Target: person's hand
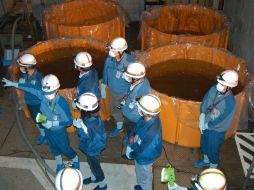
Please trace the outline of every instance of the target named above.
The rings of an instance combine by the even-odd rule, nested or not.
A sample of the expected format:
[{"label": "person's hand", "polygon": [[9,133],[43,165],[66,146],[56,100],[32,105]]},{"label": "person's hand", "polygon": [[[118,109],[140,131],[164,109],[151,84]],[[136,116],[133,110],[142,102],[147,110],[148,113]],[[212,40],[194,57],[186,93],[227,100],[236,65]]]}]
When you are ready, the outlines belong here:
[{"label": "person's hand", "polygon": [[102,84],[101,85],[101,97],[104,99],[106,99],[106,86],[108,85]]},{"label": "person's hand", "polygon": [[199,128],[202,135],[203,133],[205,122],[205,114],[203,113],[201,113],[199,119]]},{"label": "person's hand", "polygon": [[20,78],[19,81],[20,84],[23,84],[27,81],[23,78]]},{"label": "person's hand", "polygon": [[74,119],[73,121],[73,125],[77,128],[82,128],[81,122],[83,121],[79,118],[78,119]]},{"label": "person's hand", "polygon": [[3,78],[2,81],[4,83],[4,87],[16,87],[17,88],[18,87],[18,83],[14,82],[11,81],[5,78]]},{"label": "person's hand", "polygon": [[44,123],[42,123],[42,126],[48,129],[51,129],[49,128],[53,127],[53,122],[52,121],[48,121]]}]

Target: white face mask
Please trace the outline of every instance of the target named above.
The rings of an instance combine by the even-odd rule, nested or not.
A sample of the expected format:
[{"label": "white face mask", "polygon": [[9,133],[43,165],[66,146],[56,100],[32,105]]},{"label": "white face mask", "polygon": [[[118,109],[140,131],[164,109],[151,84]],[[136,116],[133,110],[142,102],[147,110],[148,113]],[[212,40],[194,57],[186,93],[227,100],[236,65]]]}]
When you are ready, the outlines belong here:
[{"label": "white face mask", "polygon": [[124,78],[127,82],[131,83],[132,82],[132,78],[128,76],[124,73]]},{"label": "white face mask", "polygon": [[114,51],[113,50],[109,50],[109,56],[115,58],[116,56]]},{"label": "white face mask", "polygon": [[20,67],[20,72],[24,74],[26,73],[26,70],[24,68]]},{"label": "white face mask", "polygon": [[144,115],[140,109],[138,107],[138,112],[141,117],[144,117]]},{"label": "white face mask", "polygon": [[55,98],[56,94],[57,93],[52,93],[54,94],[45,95],[45,97],[49,100],[53,100]]},{"label": "white face mask", "polygon": [[216,87],[217,91],[221,93],[225,93],[226,91],[226,89],[227,87],[219,83],[217,83]]}]

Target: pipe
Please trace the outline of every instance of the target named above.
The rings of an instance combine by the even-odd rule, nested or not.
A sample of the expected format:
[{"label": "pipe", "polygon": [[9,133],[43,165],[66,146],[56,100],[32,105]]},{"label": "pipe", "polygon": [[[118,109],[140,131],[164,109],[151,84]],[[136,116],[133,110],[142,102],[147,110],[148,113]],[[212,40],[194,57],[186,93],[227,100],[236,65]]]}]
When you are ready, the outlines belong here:
[{"label": "pipe", "polygon": [[14,60],[14,46],[15,40],[16,26],[18,22],[22,19],[22,16],[21,16],[17,18],[14,23],[12,27],[11,43],[12,53],[12,63]]}]

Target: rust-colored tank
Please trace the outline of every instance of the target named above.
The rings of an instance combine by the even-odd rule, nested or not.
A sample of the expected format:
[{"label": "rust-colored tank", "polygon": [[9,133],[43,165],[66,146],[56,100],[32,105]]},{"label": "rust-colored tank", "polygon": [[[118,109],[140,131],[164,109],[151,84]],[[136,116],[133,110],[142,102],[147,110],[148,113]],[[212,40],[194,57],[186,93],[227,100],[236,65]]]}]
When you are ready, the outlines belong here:
[{"label": "rust-colored tank", "polygon": [[226,132],[226,139],[236,132],[239,122],[245,96],[244,86],[245,86],[247,75],[245,61],[233,55],[224,49],[198,45],[188,44],[180,44],[178,45],[170,45],[152,49],[137,55],[137,59],[141,62],[145,64],[147,71],[147,75],[153,90],[153,92],[159,96],[162,102],[162,109],[160,115],[162,126],[163,138],[165,141],[187,147],[199,147],[200,143],[200,131],[198,127],[198,124],[200,112],[200,105],[204,95],[211,86],[216,84],[216,75],[227,69],[235,69],[239,74],[239,79],[240,79],[238,87],[233,89],[233,92],[236,96],[236,108],[237,108],[231,128]]},{"label": "rust-colored tank", "polygon": [[[36,66],[44,75],[49,74],[55,74],[59,79],[61,85],[59,93],[64,96],[68,101],[74,118],[80,117],[79,112],[73,109],[71,104],[74,91],[74,87],[76,87],[78,80],[79,72],[74,69],[74,64],[73,59],[76,54],[81,51],[86,51],[90,53],[92,57],[93,61],[93,65],[97,70],[101,79],[104,62],[107,55],[106,44],[102,42],[92,39],[88,39],[75,38],[71,39],[55,39],[39,43],[24,51],[19,54],[18,57],[25,53],[30,53],[34,55],[37,61],[37,65]],[[103,100],[103,98],[100,102],[101,107],[100,114],[101,118],[104,119],[108,118],[110,113],[109,108],[109,99]],[[12,79],[17,81],[19,77],[20,73],[18,64],[15,62],[10,68]],[[17,90],[19,98],[22,99],[22,91]],[[29,118],[29,111],[25,106],[24,111]],[[71,133],[75,129],[72,127],[68,129]]]},{"label": "rust-colored tank", "polygon": [[227,48],[228,43],[229,31],[229,21],[224,15],[217,11],[212,9],[196,5],[175,5],[169,6],[155,7],[146,12],[143,13],[141,19],[141,48],[145,50],[152,47],[157,47],[162,45],[166,45],[173,42],[181,42],[196,43],[203,44],[211,46]]},{"label": "rust-colored tank", "polygon": [[48,10],[44,12],[44,27],[47,39],[70,36],[71,37],[85,37],[97,39],[109,43],[113,38],[121,36],[121,37],[125,37],[124,15],[123,11],[120,8],[117,4],[111,1],[99,0],[75,0],[58,4],[51,6]]}]

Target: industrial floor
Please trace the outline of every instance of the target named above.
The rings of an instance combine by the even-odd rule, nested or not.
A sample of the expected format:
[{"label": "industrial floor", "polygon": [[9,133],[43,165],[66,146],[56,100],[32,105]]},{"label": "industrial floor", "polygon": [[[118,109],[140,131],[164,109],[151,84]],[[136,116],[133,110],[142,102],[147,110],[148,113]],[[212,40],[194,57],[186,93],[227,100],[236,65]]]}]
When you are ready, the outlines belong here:
[{"label": "industrial floor", "polygon": [[[19,131],[16,119],[16,108],[11,91],[0,86],[0,189],[5,190],[12,189],[19,190],[32,189],[30,190],[53,189],[49,176],[45,175],[45,172],[39,168],[33,154],[23,139]],[[106,179],[110,190],[130,190],[135,184],[135,173],[133,161],[126,161],[121,158],[121,151],[122,147],[121,143],[122,133],[121,136],[107,139],[107,148],[101,155],[102,166],[105,171]],[[179,185],[186,186],[191,186],[190,177],[195,174],[199,173],[201,170],[192,167],[192,162],[197,161],[201,157],[199,149],[194,149],[181,147],[164,142],[164,146],[168,157],[172,165],[176,170],[176,181]],[[234,138],[233,136],[225,142],[221,152],[221,162],[219,168],[226,174],[228,185],[228,190],[236,190],[240,188],[244,180],[244,174]],[[17,111],[26,134],[33,146],[52,168],[55,169],[55,163],[49,149],[45,144],[38,146],[35,143],[38,134],[32,122],[27,120],[21,111]],[[154,165],[154,177],[153,184],[154,190],[167,190],[166,184],[160,183],[160,174],[162,167],[165,167],[168,163],[164,150],[162,154]],[[138,23],[130,23],[130,27],[126,31],[130,50],[140,49],[139,42],[137,39],[139,28]],[[89,174],[85,157],[78,149],[78,136],[74,133],[69,133],[71,144],[78,154],[81,162],[81,171],[86,178]],[[109,131],[114,128],[113,120],[105,121],[106,130]],[[254,188],[254,183],[252,179],[248,186]],[[92,187],[83,187],[83,189],[92,189]]]}]

